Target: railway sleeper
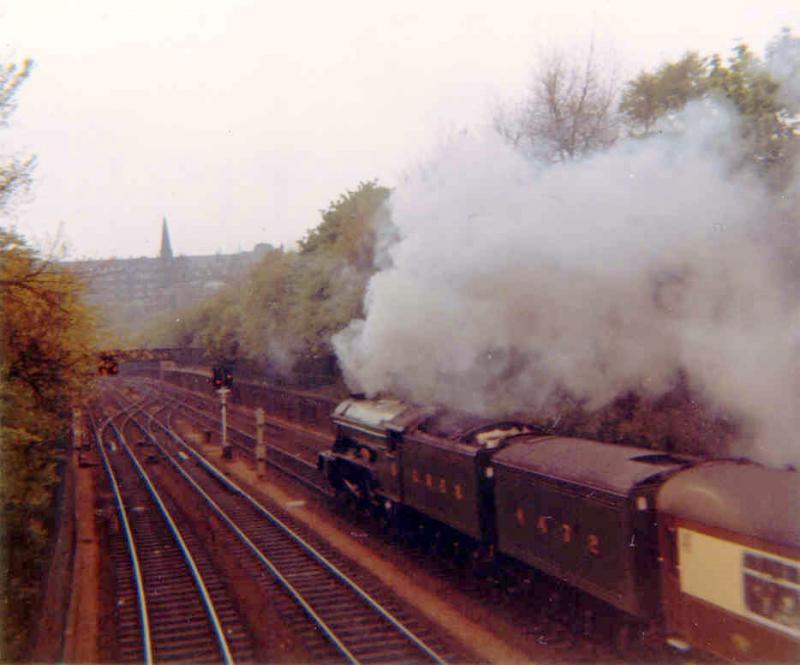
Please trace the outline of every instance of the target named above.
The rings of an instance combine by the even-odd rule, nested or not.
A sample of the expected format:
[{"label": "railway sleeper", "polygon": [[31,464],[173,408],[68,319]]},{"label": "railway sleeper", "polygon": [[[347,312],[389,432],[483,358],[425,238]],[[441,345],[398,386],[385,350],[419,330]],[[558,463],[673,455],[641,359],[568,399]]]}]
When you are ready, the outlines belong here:
[{"label": "railway sleeper", "polygon": [[218,649],[208,648],[199,649],[201,648],[190,646],[175,645],[177,646],[163,646],[155,650],[156,660],[168,660],[176,662],[217,662],[220,658]]},{"label": "railway sleeper", "polygon": [[118,634],[116,637],[116,645],[124,647],[131,646],[141,646],[141,630],[139,629],[134,632],[125,631],[126,634]]},{"label": "railway sleeper", "polygon": [[163,536],[154,541],[148,551],[144,552],[144,557],[151,558],[149,571],[154,574],[158,574],[163,571],[170,572],[170,567],[180,567],[185,565],[182,554],[172,546],[168,545],[164,549],[164,544],[168,536]]},{"label": "railway sleeper", "polygon": [[340,597],[324,602],[314,602],[314,608],[327,612],[336,612],[338,617],[339,613],[364,617],[375,616],[375,612],[359,601],[354,603],[352,599],[348,598],[344,598]]},{"label": "railway sleeper", "polygon": [[361,660],[372,655],[381,661],[386,662],[391,651],[398,655],[405,654],[405,659],[409,659],[410,653],[418,653],[407,643],[399,643],[395,645],[393,650],[388,648],[390,646],[385,643],[379,643],[355,646],[353,648],[354,654]]},{"label": "railway sleeper", "polygon": [[185,613],[176,614],[170,617],[163,618],[159,618],[158,623],[158,628],[172,629],[176,626],[189,625],[198,625],[202,622],[207,620],[207,614],[203,611],[195,611],[197,612],[187,614]]},{"label": "railway sleeper", "polygon": [[204,583],[207,590],[211,595],[224,593],[227,591],[227,587],[225,583],[221,581],[214,581],[210,582],[206,581]]},{"label": "railway sleeper", "polygon": [[310,563],[304,555],[293,552],[273,552],[271,548],[265,548],[269,552],[268,559],[277,567],[292,565],[292,572],[297,569],[304,567],[314,566],[319,567],[320,564]]},{"label": "railway sleeper", "polygon": [[[390,629],[385,622],[365,623],[352,624],[350,623],[337,623],[335,619],[327,622],[337,635],[343,637],[359,636],[359,644],[362,640],[367,641],[371,641],[375,639],[384,640],[388,637],[394,634],[394,630]],[[373,630],[378,634],[377,638],[368,636]]]},{"label": "railway sleeper", "polygon": [[195,597],[190,599],[177,602],[169,598],[161,598],[148,601],[148,606],[152,612],[176,611],[185,612],[195,610],[201,607],[201,601]]},{"label": "railway sleeper", "polygon": [[[325,603],[317,603],[311,600],[310,604],[317,613],[324,613],[328,616],[338,617],[340,613],[346,612],[351,603],[350,601],[340,600],[339,602]],[[364,615],[363,610],[360,616]]]},{"label": "railway sleeper", "polygon": [[343,610],[349,607],[353,604],[352,599],[348,598],[344,598],[339,594],[323,598],[319,598],[310,594],[305,594],[306,599],[316,610],[325,611],[334,611]]},{"label": "railway sleeper", "polygon": [[345,635],[345,638],[349,638],[352,642],[352,650],[364,653],[376,651],[384,651],[390,646],[405,647],[407,651],[409,645],[408,641],[387,633],[378,633],[373,635],[359,635],[356,637]]},{"label": "railway sleeper", "polygon": [[117,636],[121,639],[125,639],[131,635],[141,635],[142,631],[142,625],[137,621],[129,621],[125,623],[117,623]]},{"label": "railway sleeper", "polygon": [[336,618],[338,622],[340,620],[357,619],[364,616],[365,612],[363,607],[354,606],[350,606],[337,611],[337,615]]},{"label": "railway sleeper", "polygon": [[174,589],[167,589],[166,593],[162,590],[150,590],[148,596],[149,602],[154,602],[160,605],[165,605],[174,603],[181,603],[189,601],[201,602],[199,600],[197,588],[193,586],[189,586],[189,582],[182,586]]},{"label": "railway sleeper", "polygon": [[[170,615],[166,617],[160,617],[154,622],[152,630],[160,634],[177,633],[184,631],[194,631],[210,629],[210,620],[206,617],[194,618],[189,621],[180,619],[187,615],[181,613]],[[159,626],[157,630],[155,626]]]},{"label": "railway sleeper", "polygon": [[323,578],[329,576],[327,571],[320,569],[319,565],[311,563],[304,566],[295,566],[291,572],[285,574],[286,578],[292,580],[301,578],[306,579],[312,577]]},{"label": "railway sleeper", "polygon": [[[202,631],[194,631],[189,634],[169,634],[161,635],[158,640],[154,640],[155,647],[159,650],[188,649],[195,648],[193,649],[203,650],[216,647],[216,639],[209,627]],[[153,636],[158,636],[155,632]]]},{"label": "railway sleeper", "polygon": [[[172,611],[174,610],[160,611],[156,619],[156,623],[167,622],[171,622],[176,618],[180,619],[189,616],[198,616],[199,613],[202,618],[199,620],[194,618],[193,622],[196,626],[200,620],[201,621],[207,624],[208,622],[207,615],[202,614],[202,609],[199,604],[186,611],[181,609]],[[184,620],[183,624],[187,624],[188,622]],[[181,625],[179,623],[171,625]]]},{"label": "railway sleeper", "polygon": [[119,618],[132,617],[138,617],[139,610],[135,600],[135,595],[123,600],[118,600],[116,608],[116,613]]},{"label": "railway sleeper", "polygon": [[184,643],[191,643],[203,641],[207,641],[211,634],[211,630],[207,622],[200,624],[195,623],[184,626],[177,625],[163,626],[160,623],[152,628],[152,635],[160,640],[172,642],[177,641]]},{"label": "railway sleeper", "polygon": [[173,593],[177,595],[181,594],[185,594],[188,590],[193,588],[193,582],[189,580],[184,572],[180,570],[174,570],[171,577],[161,576],[153,581],[151,577],[148,582],[152,581],[153,583],[158,585],[156,595],[163,595]]},{"label": "railway sleeper", "polygon": [[124,649],[118,650],[118,659],[120,662],[139,663],[143,662],[144,658],[143,649],[140,647],[136,649]]},{"label": "railway sleeper", "polygon": [[283,544],[278,539],[271,542],[265,538],[259,538],[259,545],[262,545],[265,552],[267,552],[267,558],[277,566],[285,566],[290,565],[294,567],[300,566],[315,565],[314,562],[310,562],[308,556],[303,552],[298,552],[295,546]]},{"label": "railway sleeper", "polygon": [[223,601],[214,603],[217,616],[222,620],[223,618],[227,620],[238,618],[239,613],[233,603],[227,600]]},{"label": "railway sleeper", "polygon": [[[348,598],[343,598],[343,588],[332,588],[322,589],[317,586],[312,586],[306,590],[306,596],[309,601],[319,604],[327,604],[346,603],[350,602]],[[298,589],[303,585],[296,585]]]}]

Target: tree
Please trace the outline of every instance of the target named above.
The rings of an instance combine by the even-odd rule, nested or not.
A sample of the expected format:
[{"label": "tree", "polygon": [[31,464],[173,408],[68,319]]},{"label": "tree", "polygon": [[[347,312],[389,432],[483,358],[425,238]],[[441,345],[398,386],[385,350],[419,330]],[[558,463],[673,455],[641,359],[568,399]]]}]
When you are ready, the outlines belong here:
[{"label": "tree", "polygon": [[287,252],[281,249],[268,253],[253,270],[249,278],[250,286],[244,299],[244,309],[247,314],[244,318],[243,327],[243,349],[248,356],[255,359],[268,359],[274,364],[280,366],[291,364],[289,358],[293,352],[293,346],[287,343],[287,325],[290,315],[289,297],[295,264],[299,259],[297,252]]},{"label": "tree", "polygon": [[372,181],[359,183],[358,189],[344,193],[322,213],[323,221],[300,242],[298,259],[290,276],[288,293],[289,303],[288,335],[290,339],[303,341],[299,352],[315,358],[332,354],[331,336],[348,324],[352,318],[362,315],[362,304],[367,282],[375,270],[375,253],[377,229],[381,223],[390,190]]},{"label": "tree", "polygon": [[74,276],[41,257],[13,232],[0,228],[0,308],[3,334],[0,340],[0,453],[3,472],[1,481],[3,531],[0,535],[3,583],[3,615],[6,619],[6,645],[0,645],[0,651],[11,657],[19,656],[38,597],[48,533],[54,521],[54,492],[59,480],[57,470],[62,450],[67,440],[72,407],[86,397],[95,370],[91,316],[80,300],[82,287]]},{"label": "tree", "polygon": [[781,82],[781,89],[779,93],[779,97],[784,105],[792,112],[800,111],[800,38],[794,37],[789,28],[784,28],[779,34],[768,43],[766,50],[766,64],[769,71],[775,78]]},{"label": "tree", "polygon": [[742,126],[742,137],[752,158],[768,167],[778,162],[783,156],[787,143],[792,137],[792,128],[785,122],[777,95],[780,85],[770,74],[764,65],[749,49],[745,44],[736,47],[726,64],[718,54],[711,57],[708,75],[709,89],[717,92],[732,102],[745,120]]},{"label": "tree", "polygon": [[178,320],[165,321],[153,333],[158,340],[203,346],[208,355],[230,361],[243,359],[265,364],[289,374],[300,359],[324,360],[332,353],[331,337],[353,319],[362,315],[363,300],[367,282],[376,269],[377,228],[389,217],[384,207],[391,191],[373,181],[360,183],[357,189],[346,192],[321,212],[322,221],[301,240],[297,251],[275,250],[267,253],[246,277],[246,288],[236,284],[222,290],[206,302],[180,313]]},{"label": "tree", "polygon": [[658,121],[668,113],[681,109],[691,99],[717,96],[725,99],[735,107],[742,119],[740,137],[742,152],[747,160],[760,166],[769,176],[770,184],[779,189],[785,186],[797,148],[800,101],[800,42],[786,29],[768,45],[766,61],[762,61],[744,44],[738,45],[726,60],[717,53],[705,59],[692,51],[676,62],[663,64],[653,72],[642,72],[626,85],[619,108],[634,136],[643,136],[653,132]]},{"label": "tree", "polygon": [[707,75],[707,61],[695,52],[688,52],[678,61],[661,65],[655,72],[641,72],[638,77],[626,84],[620,105],[620,110],[630,129],[632,134],[639,136],[651,134],[657,122],[664,114],[683,108],[688,101],[705,93],[709,86]]},{"label": "tree", "polygon": [[[0,417],[0,526],[0,567],[4,629],[0,646],[0,660],[21,658],[41,588],[48,535],[54,522],[55,500],[54,491],[59,481],[60,452],[67,440],[72,406],[85,398],[94,369],[91,316],[80,300],[82,287],[74,276],[42,257],[14,232],[0,225]],[[0,67],[0,126],[5,126],[14,108],[17,91],[32,70],[30,61]],[[28,186],[34,160],[9,158],[0,165],[0,212],[8,205],[12,196]]]},{"label": "tree", "polygon": [[252,285],[243,309],[247,313],[245,346],[252,352],[260,348],[268,358],[285,366],[290,365],[300,358],[324,358],[332,353],[331,336],[343,328],[353,318],[360,315],[367,282],[376,269],[375,251],[378,226],[381,224],[390,190],[371,180],[342,195],[321,212],[323,220],[301,240],[296,254],[274,252],[266,257],[262,265],[254,271]]},{"label": "tree", "polygon": [[[16,108],[16,96],[20,87],[30,74],[33,66],[32,61],[26,60],[19,65],[15,64],[0,65],[0,127],[6,127],[10,116]],[[34,159],[7,158],[4,163],[0,165],[0,210],[6,205],[13,194],[26,187],[30,184],[30,178],[34,163]]]},{"label": "tree", "polygon": [[610,146],[617,140],[618,124],[615,106],[618,94],[615,74],[602,72],[592,43],[584,57],[575,60],[555,51],[542,59],[534,71],[529,91],[522,100],[510,106],[502,105],[496,111],[493,120],[494,128],[507,142],[539,159],[551,162],[570,160]]},{"label": "tree", "polygon": [[299,254],[306,255],[328,251],[360,269],[368,269],[372,268],[375,243],[375,221],[387,200],[391,191],[374,181],[360,182],[357,189],[353,191],[349,190],[335,201],[330,203],[328,208],[321,212],[323,221],[306,234],[305,238],[299,242]]}]

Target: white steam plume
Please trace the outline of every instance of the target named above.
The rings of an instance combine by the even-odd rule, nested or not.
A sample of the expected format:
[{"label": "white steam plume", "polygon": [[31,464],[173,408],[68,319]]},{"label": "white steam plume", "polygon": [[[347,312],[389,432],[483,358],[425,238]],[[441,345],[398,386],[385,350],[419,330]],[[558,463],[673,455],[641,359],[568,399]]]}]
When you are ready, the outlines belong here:
[{"label": "white steam plume", "polygon": [[755,177],[726,168],[736,132],[730,116],[718,107],[696,103],[679,116],[681,129],[645,140],[629,141],[590,159],[548,168],[534,167],[494,137],[465,137],[447,147],[431,168],[397,189],[393,197],[393,220],[400,238],[390,249],[391,266],[373,276],[366,297],[366,320],[356,320],[333,340],[350,388],[372,395],[384,390],[419,402],[434,402],[493,415],[514,412],[544,413],[563,389],[596,409],[628,390],[655,396],[671,388],[680,370],[702,397],[743,421],[750,436],[744,453],[770,463],[800,462],[800,382],[798,378],[798,298],[779,280],[767,220],[771,199]]}]

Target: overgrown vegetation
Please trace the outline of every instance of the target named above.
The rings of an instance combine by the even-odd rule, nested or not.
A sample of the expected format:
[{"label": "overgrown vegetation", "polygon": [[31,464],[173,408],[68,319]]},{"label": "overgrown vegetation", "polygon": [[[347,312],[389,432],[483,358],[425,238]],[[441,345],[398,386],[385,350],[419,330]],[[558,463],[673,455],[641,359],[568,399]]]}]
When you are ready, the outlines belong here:
[{"label": "overgrown vegetation", "polygon": [[[55,497],[63,451],[69,432],[72,406],[84,398],[94,369],[92,319],[80,299],[82,287],[74,277],[27,246],[24,240],[12,230],[0,227],[0,414],[0,527],[0,565],[2,584],[2,633],[0,637],[0,660],[22,659],[33,618],[43,589],[48,539],[54,525]],[[0,167],[0,206],[29,182],[32,160],[9,160]],[[19,67],[7,66],[0,69],[0,117],[4,122],[13,107],[14,94],[30,70],[29,62]]]},{"label": "overgrown vegetation", "polygon": [[60,480],[59,468],[69,435],[72,407],[85,396],[95,368],[92,351],[92,319],[80,300],[81,287],[72,276],[43,259],[12,232],[0,229],[0,297],[2,301],[2,351],[0,355],[0,415],[2,514],[3,529],[0,535],[0,551],[2,555],[4,642],[2,648],[4,657],[12,660],[22,657],[42,589],[49,535],[54,525],[54,494]]},{"label": "overgrown vegetation", "polygon": [[91,319],[80,299],[81,287],[72,276],[44,260],[13,233],[0,229],[0,284],[2,299],[2,352],[0,356],[0,405],[2,452],[2,530],[0,547],[3,557],[3,616],[5,621],[4,652],[11,660],[20,657],[41,591],[48,539],[54,520],[54,494],[60,479],[59,467],[68,437],[73,405],[85,396],[94,370]]},{"label": "overgrown vegetation", "polygon": [[711,97],[724,98],[735,107],[741,119],[738,138],[746,148],[743,152],[768,178],[773,186],[779,188],[787,184],[786,178],[797,151],[797,132],[800,127],[800,94],[780,84],[775,76],[778,72],[788,84],[797,83],[800,72],[800,40],[785,29],[767,48],[766,56],[762,61],[744,43],[736,47],[727,59],[718,54],[705,57],[691,51],[677,61],[665,63],[654,71],[641,73],[626,85],[621,101],[620,110],[633,136],[645,136],[657,131],[658,124],[667,114],[682,109],[690,100]]},{"label": "overgrown vegetation", "polygon": [[290,376],[299,362],[318,366],[332,356],[331,336],[361,314],[366,284],[376,268],[375,250],[377,233],[388,230],[386,204],[390,191],[374,182],[362,182],[355,190],[346,192],[322,211],[322,222],[307,234],[296,251],[276,250],[270,252],[254,267],[245,284],[226,288],[210,300],[181,313],[177,322],[173,319],[163,321],[146,334],[146,342],[153,345],[201,346],[213,358],[230,361],[248,360]]}]

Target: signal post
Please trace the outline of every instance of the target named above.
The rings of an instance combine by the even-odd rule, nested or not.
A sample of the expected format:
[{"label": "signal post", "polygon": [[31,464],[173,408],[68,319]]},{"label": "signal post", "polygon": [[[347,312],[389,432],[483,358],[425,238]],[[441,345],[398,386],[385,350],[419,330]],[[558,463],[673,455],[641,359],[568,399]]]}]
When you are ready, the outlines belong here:
[{"label": "signal post", "polygon": [[227,396],[230,390],[224,387],[218,390],[221,402],[221,429],[222,455],[224,459],[232,459],[232,446],[229,444],[227,434]]},{"label": "signal post", "polygon": [[232,371],[229,367],[221,366],[213,367],[212,384],[220,396],[221,414],[221,428],[222,458],[227,459],[232,459],[232,446],[228,443],[227,428],[227,397],[233,384],[233,376]]}]

